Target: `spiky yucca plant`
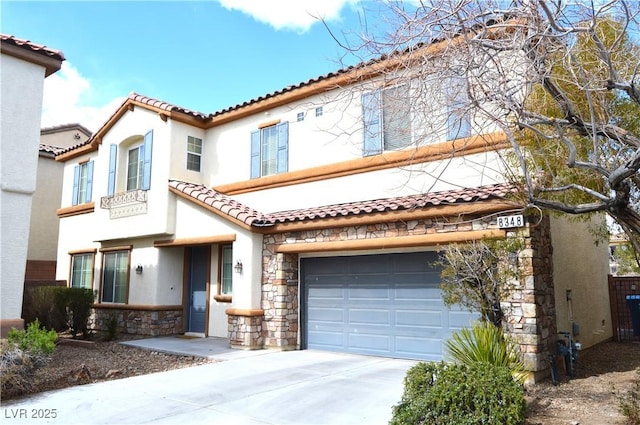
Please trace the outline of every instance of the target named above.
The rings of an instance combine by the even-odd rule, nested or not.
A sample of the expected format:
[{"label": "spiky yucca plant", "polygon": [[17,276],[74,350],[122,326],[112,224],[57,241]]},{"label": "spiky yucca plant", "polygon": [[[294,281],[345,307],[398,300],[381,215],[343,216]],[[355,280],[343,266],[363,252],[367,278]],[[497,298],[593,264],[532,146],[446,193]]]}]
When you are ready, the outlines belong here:
[{"label": "spiky yucca plant", "polygon": [[521,357],[519,346],[509,336],[504,334],[503,330],[484,320],[475,323],[470,330],[466,328],[454,333],[451,339],[446,341],[446,347],[449,354],[455,363],[463,364],[469,366],[475,363],[488,363],[494,365],[508,367],[516,381],[524,384],[527,374],[524,362]]}]

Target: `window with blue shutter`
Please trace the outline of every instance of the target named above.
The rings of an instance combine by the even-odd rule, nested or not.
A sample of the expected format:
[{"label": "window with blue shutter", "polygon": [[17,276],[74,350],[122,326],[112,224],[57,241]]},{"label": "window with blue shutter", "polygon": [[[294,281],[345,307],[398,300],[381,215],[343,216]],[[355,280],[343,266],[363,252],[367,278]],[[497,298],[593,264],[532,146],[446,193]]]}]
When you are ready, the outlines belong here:
[{"label": "window with blue shutter", "polygon": [[390,150],[397,150],[405,148],[412,144],[411,120],[410,107],[411,102],[408,85],[401,85],[362,94],[363,122],[363,156],[375,155]]},{"label": "window with blue shutter", "polygon": [[250,178],[256,178],[260,177],[260,140],[261,130],[251,132],[251,141],[250,174]]},{"label": "window with blue shutter", "polygon": [[115,192],[116,169],[117,153],[117,146],[113,143],[110,147],[109,165],[108,178],[108,183],[107,196],[113,196]]},{"label": "window with blue shutter", "polygon": [[277,125],[277,135],[278,139],[277,144],[278,148],[277,153],[277,173],[287,172],[288,168],[288,122],[284,122]]},{"label": "window with blue shutter", "polygon": [[469,137],[471,134],[471,124],[470,113],[468,109],[469,105],[467,91],[467,83],[466,78],[460,76],[450,78],[445,88],[445,97],[447,109],[446,125],[447,127],[447,140],[454,140],[460,138]]},{"label": "window with blue shutter", "polygon": [[288,132],[289,126],[287,121],[276,125],[265,127],[251,133],[251,150],[250,177],[255,178],[288,171]]},{"label": "window with blue shutter", "polygon": [[79,181],[80,169],[80,165],[76,165],[74,168],[73,192],[72,195],[72,205],[78,205],[78,199]]},{"label": "window with blue shutter", "polygon": [[142,155],[143,165],[142,182],[141,189],[146,190],[150,190],[151,170],[152,151],[153,135],[153,129],[144,135],[144,142]]},{"label": "window with blue shutter", "polygon": [[363,156],[368,156],[378,154],[382,152],[382,134],[381,117],[382,111],[381,94],[380,90],[363,94],[362,98],[363,114],[363,128],[364,132],[363,145]]},{"label": "window with blue shutter", "polygon": [[77,205],[89,202],[91,201],[92,193],[93,165],[93,161],[89,161],[75,166],[74,171],[73,189],[72,198],[72,205]]}]

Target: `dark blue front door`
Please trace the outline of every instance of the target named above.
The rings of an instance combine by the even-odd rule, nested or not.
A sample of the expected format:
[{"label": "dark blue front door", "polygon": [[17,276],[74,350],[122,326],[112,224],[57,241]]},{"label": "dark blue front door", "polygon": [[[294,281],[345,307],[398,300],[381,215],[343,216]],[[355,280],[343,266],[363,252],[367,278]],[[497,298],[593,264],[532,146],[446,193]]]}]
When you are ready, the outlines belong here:
[{"label": "dark blue front door", "polygon": [[207,283],[209,279],[210,251],[210,247],[206,246],[188,248],[188,289],[187,324],[186,331],[196,333],[205,333],[206,326],[207,310],[206,305]]}]

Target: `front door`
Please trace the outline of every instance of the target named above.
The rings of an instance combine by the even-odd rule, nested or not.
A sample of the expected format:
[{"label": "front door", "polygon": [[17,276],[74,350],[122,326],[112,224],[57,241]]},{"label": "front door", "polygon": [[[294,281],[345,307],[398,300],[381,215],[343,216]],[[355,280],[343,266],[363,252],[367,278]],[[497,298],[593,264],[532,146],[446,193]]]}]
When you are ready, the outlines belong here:
[{"label": "front door", "polygon": [[186,332],[197,333],[205,333],[206,319],[207,318],[206,307],[207,284],[209,280],[210,258],[210,246],[200,246],[188,248],[187,256],[188,260],[187,287],[187,309]]}]

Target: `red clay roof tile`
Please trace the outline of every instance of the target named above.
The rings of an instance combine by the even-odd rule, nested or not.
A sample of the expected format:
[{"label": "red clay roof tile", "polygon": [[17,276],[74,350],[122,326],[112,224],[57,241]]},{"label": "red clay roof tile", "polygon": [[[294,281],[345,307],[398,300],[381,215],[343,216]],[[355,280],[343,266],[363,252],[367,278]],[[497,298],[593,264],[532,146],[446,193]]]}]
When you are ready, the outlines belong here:
[{"label": "red clay roof tile", "polygon": [[490,199],[500,199],[517,190],[510,184],[496,184],[487,186],[421,194],[374,200],[323,206],[263,214],[227,196],[201,185],[174,180],[169,180],[169,186],[175,190],[184,194],[194,202],[212,207],[250,226],[264,227],[280,223],[311,220],[321,218],[365,214],[376,212],[403,210],[408,210],[444,204],[450,204]]},{"label": "red clay roof tile", "polygon": [[62,151],[64,149],[62,148],[45,144],[39,144],[39,151],[42,152],[50,153],[55,155]]},{"label": "red clay roof tile", "polygon": [[65,58],[63,52],[58,50],[52,49],[44,45],[37,44],[32,42],[28,40],[18,38],[14,36],[6,34],[0,34],[0,40],[5,43],[6,43],[35,52],[36,53],[45,55],[64,62]]}]

